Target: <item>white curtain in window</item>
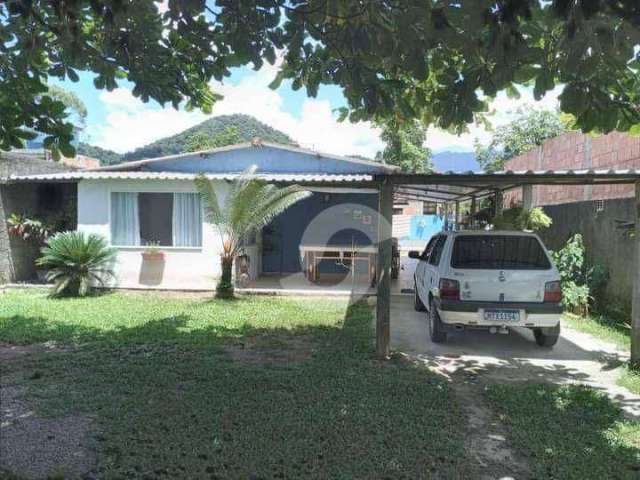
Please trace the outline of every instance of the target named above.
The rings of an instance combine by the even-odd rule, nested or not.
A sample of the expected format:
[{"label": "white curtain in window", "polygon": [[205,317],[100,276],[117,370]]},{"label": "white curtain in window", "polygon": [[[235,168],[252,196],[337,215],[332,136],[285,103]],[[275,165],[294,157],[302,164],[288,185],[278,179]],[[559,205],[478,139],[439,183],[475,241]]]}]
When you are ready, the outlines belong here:
[{"label": "white curtain in window", "polygon": [[132,246],[140,245],[140,229],[138,199],[138,193],[112,193],[111,202],[111,233],[113,245]]},{"label": "white curtain in window", "polygon": [[194,193],[174,193],[173,200],[173,216],[172,220],[173,246],[186,247],[197,247],[202,245],[202,218],[200,196]]}]

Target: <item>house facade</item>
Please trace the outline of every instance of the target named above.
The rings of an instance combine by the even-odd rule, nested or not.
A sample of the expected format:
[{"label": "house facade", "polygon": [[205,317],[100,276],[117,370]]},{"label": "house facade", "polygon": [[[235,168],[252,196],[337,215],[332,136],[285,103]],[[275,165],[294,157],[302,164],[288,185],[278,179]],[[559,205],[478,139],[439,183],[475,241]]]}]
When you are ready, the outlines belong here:
[{"label": "house facade", "polygon": [[[205,151],[126,163],[79,172],[15,177],[12,182],[44,181],[77,184],[77,230],[101,235],[118,250],[113,286],[127,288],[212,289],[220,275],[221,237],[215,226],[207,222],[194,182],[196,175],[202,172],[211,180],[220,201],[224,203],[232,181],[253,165],[257,168],[256,175],[268,182],[282,185],[299,184],[312,192],[311,196],[290,207],[261,232],[246,240],[243,251],[251,280],[263,275],[284,275],[301,272],[304,268],[304,249],[327,245],[360,248],[377,243],[377,191],[371,183],[375,174],[393,171],[393,167],[376,162],[324,154],[293,147],[255,142]],[[336,270],[336,262],[328,261],[323,268],[328,271]]]}]

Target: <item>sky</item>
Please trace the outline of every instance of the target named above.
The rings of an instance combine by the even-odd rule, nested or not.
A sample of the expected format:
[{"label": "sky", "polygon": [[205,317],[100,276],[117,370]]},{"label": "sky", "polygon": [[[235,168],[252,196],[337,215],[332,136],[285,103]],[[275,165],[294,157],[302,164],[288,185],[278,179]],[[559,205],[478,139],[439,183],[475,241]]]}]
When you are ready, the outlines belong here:
[{"label": "sky", "polygon": [[[152,101],[144,103],[131,95],[131,85],[124,82],[114,91],[96,90],[92,83],[93,73],[82,73],[79,82],[54,82],[76,93],[85,103],[88,110],[87,127],[80,140],[121,153],[143,146],[160,138],[175,134],[214,116],[237,113],[252,115],[262,122],[287,134],[302,146],[326,153],[372,157],[384,147],[379,137],[380,131],[367,122],[356,123],[338,122],[335,109],[346,104],[339,87],[322,86],[316,98],[308,98],[304,89],[294,92],[286,81],[275,91],[267,87],[276,74],[277,67],[266,64],[261,70],[255,71],[248,67],[235,69],[230,77],[221,82],[211,82],[212,89],[225,97],[215,104],[211,116],[198,111],[175,110],[171,105],[163,107]],[[539,102],[535,102],[530,89],[521,89],[521,99],[508,99],[505,94],[499,94],[492,105],[492,123],[496,126],[509,122],[518,108],[556,108],[558,89],[551,92]],[[472,151],[475,139],[487,144],[492,134],[479,126],[470,125],[468,133],[458,136],[432,128],[428,130],[426,145],[435,153],[442,151]]]}]

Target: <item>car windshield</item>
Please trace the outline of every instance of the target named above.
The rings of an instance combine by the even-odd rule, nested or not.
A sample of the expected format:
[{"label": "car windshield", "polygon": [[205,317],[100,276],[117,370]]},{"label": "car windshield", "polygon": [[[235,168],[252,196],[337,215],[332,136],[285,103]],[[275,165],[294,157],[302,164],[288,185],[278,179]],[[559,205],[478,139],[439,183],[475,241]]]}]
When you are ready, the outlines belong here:
[{"label": "car windshield", "polygon": [[528,236],[506,235],[466,235],[456,238],[454,243],[451,264],[452,268],[465,269],[496,269],[500,270],[515,269],[549,269],[551,265],[540,243],[537,238]]}]

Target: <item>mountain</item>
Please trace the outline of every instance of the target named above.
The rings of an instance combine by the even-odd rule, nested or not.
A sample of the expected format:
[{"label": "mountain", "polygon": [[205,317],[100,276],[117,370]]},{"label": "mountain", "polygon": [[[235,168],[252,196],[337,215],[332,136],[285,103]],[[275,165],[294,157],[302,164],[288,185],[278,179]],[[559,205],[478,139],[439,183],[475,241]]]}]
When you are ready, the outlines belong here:
[{"label": "mountain", "polygon": [[479,171],[480,168],[473,152],[443,151],[431,155],[431,159],[435,170],[440,172],[451,171],[457,172],[474,171]]},{"label": "mountain", "polygon": [[293,144],[292,139],[284,133],[269,126],[248,115],[234,114],[218,116],[207,120],[197,125],[172,136],[163,138],[145,146],[123,155],[123,160],[128,161],[184,153],[186,149],[187,140],[194,134],[201,134],[213,137],[222,133],[230,127],[235,127],[239,134],[241,142],[247,142],[259,136],[263,141],[284,144]]},{"label": "mountain", "polygon": [[122,154],[96,146],[81,142],[80,142],[76,150],[78,154],[94,158],[99,160],[101,165],[110,165],[119,163],[123,161]]}]

